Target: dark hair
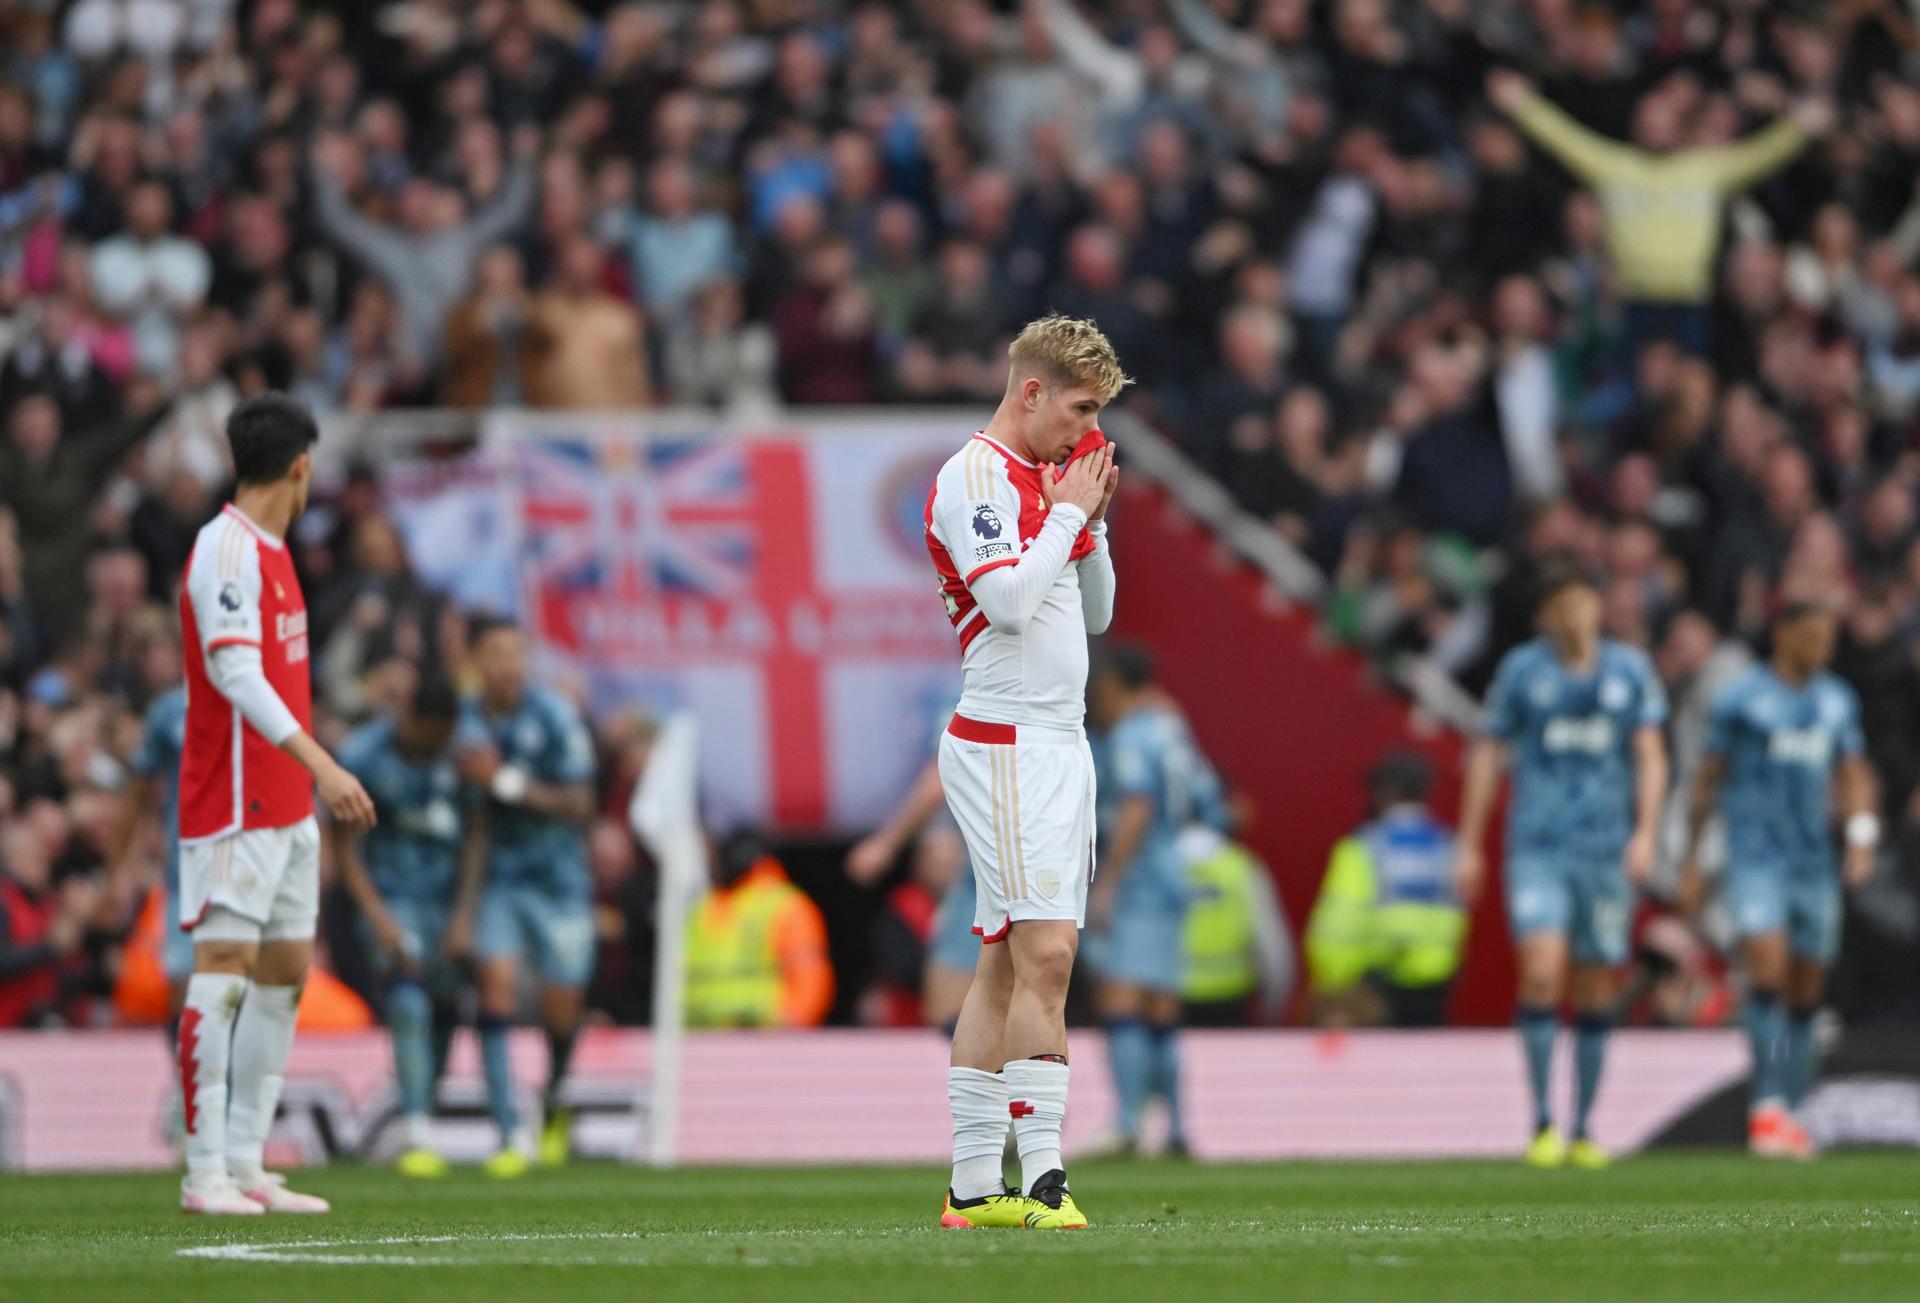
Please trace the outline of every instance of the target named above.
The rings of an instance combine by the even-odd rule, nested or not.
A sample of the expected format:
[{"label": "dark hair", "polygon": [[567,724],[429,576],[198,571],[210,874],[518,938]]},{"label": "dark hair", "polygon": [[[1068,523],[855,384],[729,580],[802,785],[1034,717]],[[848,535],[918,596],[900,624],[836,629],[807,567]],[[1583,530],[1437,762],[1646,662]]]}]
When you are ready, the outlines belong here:
[{"label": "dark hair", "polygon": [[1584,587],[1598,593],[1601,586],[1594,575],[1572,558],[1554,556],[1542,564],[1535,580],[1534,593],[1536,609],[1544,607],[1562,592],[1570,587]]},{"label": "dark hair", "polygon": [[511,618],[492,612],[480,612],[470,616],[467,625],[467,640],[470,646],[478,644],[491,634],[504,630],[517,630],[518,626]]},{"label": "dark hair", "polygon": [[1155,676],[1155,668],[1151,654],[1138,644],[1120,643],[1105,650],[1102,671],[1113,674],[1125,688],[1136,691],[1151,685]]},{"label": "dark hair", "polygon": [[421,676],[412,695],[410,710],[414,719],[441,722],[456,718],[459,712],[459,696],[450,678],[436,671],[429,671]]},{"label": "dark hair", "polygon": [[1369,793],[1382,804],[1423,801],[1431,787],[1433,776],[1432,766],[1422,754],[1408,750],[1394,750],[1381,757],[1368,771],[1367,781]]},{"label": "dark hair", "polygon": [[297,458],[317,443],[318,431],[313,416],[305,405],[283,393],[269,392],[246,399],[234,408],[225,423],[237,480],[240,485],[273,483],[286,475]]}]

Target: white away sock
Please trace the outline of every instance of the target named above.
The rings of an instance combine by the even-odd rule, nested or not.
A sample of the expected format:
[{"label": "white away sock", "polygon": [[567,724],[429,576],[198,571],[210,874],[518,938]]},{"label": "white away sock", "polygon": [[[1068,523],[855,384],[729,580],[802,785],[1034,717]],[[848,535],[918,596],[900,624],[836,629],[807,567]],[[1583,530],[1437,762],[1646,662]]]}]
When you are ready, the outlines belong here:
[{"label": "white away sock", "polygon": [[229,1171],[239,1180],[257,1176],[262,1169],[264,1143],[275,1116],[284,1080],[284,1070],[292,1045],[301,987],[250,984],[234,1027],[232,1061],[232,1091],[228,1109],[226,1152]]},{"label": "white away sock", "polygon": [[1030,1193],[1034,1182],[1050,1170],[1065,1170],[1060,1141],[1068,1091],[1068,1065],[1038,1058],[1007,1062],[1004,1071],[1010,1114],[1021,1161],[1022,1189]]},{"label": "white away sock", "polygon": [[1005,1138],[1009,1121],[1007,1083],[1003,1075],[976,1069],[953,1067],[949,1069],[948,1089],[953,1121],[953,1159],[952,1192],[957,1199],[970,1199],[1001,1192],[1005,1188],[1003,1162]]},{"label": "white away sock", "polygon": [[189,977],[179,1027],[177,1044],[181,1086],[185,1149],[189,1177],[198,1183],[223,1178],[227,1175],[226,1147],[228,1100],[228,1073],[235,1018],[247,984],[245,979],[231,973],[196,972]]}]

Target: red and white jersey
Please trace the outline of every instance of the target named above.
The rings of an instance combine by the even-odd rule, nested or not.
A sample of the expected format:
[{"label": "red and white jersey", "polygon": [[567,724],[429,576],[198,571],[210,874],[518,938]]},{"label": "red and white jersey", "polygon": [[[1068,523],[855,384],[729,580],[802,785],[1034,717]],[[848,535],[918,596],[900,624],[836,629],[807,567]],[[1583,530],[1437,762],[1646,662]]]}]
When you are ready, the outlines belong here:
[{"label": "red and white jersey", "polygon": [[1065,565],[1027,627],[1017,634],[993,628],[971,594],[970,585],[984,573],[1015,564],[1046,522],[1049,508],[1041,492],[1041,477],[1054,469],[1028,461],[982,434],[978,434],[940,469],[925,509],[926,537],[948,613],[963,650],[962,714],[978,721],[1078,728],[1084,720],[1088,662],[1087,633],[1076,561],[1094,551],[1096,541],[1083,528]]},{"label": "red and white jersey", "polygon": [[253,729],[211,682],[209,658],[221,646],[240,644],[259,646],[265,678],[303,728],[311,730],[311,694],[306,605],[287,546],[229,504],[197,534],[179,601],[185,654],[187,713],[179,789],[179,839],[193,841],[254,829],[279,828],[300,822],[314,812],[311,777],[300,764]]}]

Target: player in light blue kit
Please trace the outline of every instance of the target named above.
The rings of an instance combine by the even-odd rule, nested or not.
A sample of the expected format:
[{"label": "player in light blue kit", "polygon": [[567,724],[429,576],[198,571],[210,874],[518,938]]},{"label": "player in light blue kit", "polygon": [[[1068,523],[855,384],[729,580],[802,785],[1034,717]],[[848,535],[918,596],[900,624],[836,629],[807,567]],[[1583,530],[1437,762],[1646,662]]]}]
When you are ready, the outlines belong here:
[{"label": "player in light blue kit", "polygon": [[1119,646],[1107,650],[1091,680],[1089,717],[1102,734],[1096,754],[1101,856],[1089,898],[1087,960],[1098,976],[1097,1009],[1106,1031],[1110,1070],[1120,1102],[1115,1135],[1106,1147],[1120,1153],[1136,1152],[1145,1105],[1157,1094],[1166,1104],[1170,1123],[1169,1153],[1184,1155],[1186,1144],[1180,1106],[1177,1035],[1185,973],[1185,925],[1190,893],[1185,862],[1176,846],[1182,831],[1198,823],[1223,831],[1227,821],[1221,780],[1198,750],[1187,724],[1155,686],[1152,659],[1139,647]]},{"label": "player in light blue kit", "polygon": [[185,687],[175,686],[152,699],[144,715],[140,740],[130,760],[130,769],[141,779],[122,823],[112,863],[122,865],[150,815],[157,813],[162,836],[165,903],[162,952],[163,968],[169,985],[171,1010],[177,1015],[183,1001],[186,981],[193,971],[194,948],[191,934],[177,925],[179,888],[178,785],[186,716]]},{"label": "player in light blue kit", "polygon": [[1864,754],[1859,702],[1850,686],[1825,670],[1835,641],[1835,616],[1821,605],[1801,602],[1784,605],[1772,623],[1773,658],[1727,686],[1711,705],[1704,759],[1690,804],[1688,852],[1682,872],[1681,902],[1692,913],[1701,898],[1698,841],[1717,799],[1726,821],[1725,899],[1739,935],[1750,986],[1745,1015],[1753,1060],[1749,1147],[1761,1156],[1805,1158],[1812,1155],[1812,1141],[1793,1115],[1815,1074],[1814,1020],[1840,937],[1841,893],[1834,860],[1830,792],[1836,773],[1846,841],[1845,880],[1858,887],[1871,876],[1881,828],[1875,811],[1877,783]]},{"label": "player in light blue kit", "polygon": [[[524,635],[513,623],[489,616],[474,622],[469,648],[480,679],[480,695],[467,703],[455,743],[462,774],[486,794],[487,866],[473,937],[480,1010],[480,1035],[490,1092],[509,1082],[506,1033],[517,1010],[519,966],[523,959],[534,964],[541,982],[540,1011],[550,1053],[539,1157],[548,1166],[566,1162],[571,1146],[571,1116],[562,1104],[561,1091],[584,1012],[584,995],[594,962],[595,937],[584,828],[593,813],[595,764],[593,740],[576,707],[557,694],[529,683]],[[506,1176],[524,1168],[523,1147],[513,1144],[489,1161],[492,1174]]]},{"label": "player in light blue kit", "polygon": [[[376,719],[353,732],[339,749],[339,762],[361,781],[380,817],[357,846],[356,830],[338,822],[331,827],[335,859],[344,884],[361,911],[371,956],[386,984],[385,1010],[392,1043],[407,1146],[396,1167],[405,1176],[428,1179],[445,1175],[448,1163],[432,1146],[430,1123],[435,1086],[443,1070],[454,1021],[459,966],[468,955],[450,950],[470,937],[484,847],[475,790],[459,778],[450,744],[460,714],[459,698],[445,678],[427,677],[417,686],[405,717]],[[495,1118],[503,1123],[502,1146],[510,1142],[511,1098],[493,1099]]]},{"label": "player in light blue kit", "polygon": [[[1469,750],[1456,867],[1459,895],[1470,906],[1484,882],[1483,839],[1504,762],[1512,757],[1513,785],[1506,835],[1506,901],[1520,968],[1517,1020],[1531,1086],[1533,1138],[1525,1156],[1533,1166],[1605,1167],[1611,1159],[1588,1132],[1618,991],[1617,970],[1627,957],[1633,895],[1651,869],[1668,770],[1662,728],[1668,713],[1663,688],[1644,653],[1600,637],[1601,596],[1593,581],[1574,567],[1555,565],[1543,576],[1537,617],[1542,636],[1510,650],[1499,666],[1487,698],[1482,733]],[[1551,1061],[1569,985],[1575,1017],[1576,1092],[1571,1147],[1554,1127],[1550,1102]]]}]

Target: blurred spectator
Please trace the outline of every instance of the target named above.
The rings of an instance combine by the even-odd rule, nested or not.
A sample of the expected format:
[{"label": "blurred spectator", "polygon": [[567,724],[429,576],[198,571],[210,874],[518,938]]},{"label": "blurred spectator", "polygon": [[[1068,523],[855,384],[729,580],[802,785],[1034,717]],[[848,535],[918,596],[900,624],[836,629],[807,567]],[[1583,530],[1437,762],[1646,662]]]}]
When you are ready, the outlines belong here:
[{"label": "blurred spectator", "polygon": [[519,365],[529,305],[521,256],[513,247],[499,244],[482,254],[473,291],[448,319],[445,335],[447,359],[440,397],[442,402],[453,407],[521,406],[525,396]]},{"label": "blurred spectator", "polygon": [[[84,971],[85,957],[80,948],[100,902],[99,888],[89,877],[73,877],[57,888],[54,879],[57,834],[50,834],[44,821],[25,811],[17,820],[0,819],[0,1029],[56,1025],[65,1020],[65,1002]],[[41,804],[52,812],[56,827],[65,820],[50,803]]]},{"label": "blurred spectator", "polygon": [[822,237],[806,254],[802,280],[773,307],[771,323],[780,351],[780,388],[787,401],[797,404],[860,404],[874,399],[873,370],[877,354],[872,301],[853,279],[854,253],[851,243],[837,236]]},{"label": "blurred spectator", "polygon": [[656,161],[647,178],[647,211],[633,221],[630,238],[634,285],[657,321],[670,324],[681,316],[698,287],[715,279],[735,274],[739,270],[732,227],[721,212],[701,204],[698,178],[687,160],[670,156]]},{"label": "blurred spectator", "polygon": [[864,1026],[919,1027],[924,1023],[921,1001],[921,987],[930,938],[942,896],[961,872],[971,872],[963,841],[955,828],[937,825],[923,830],[915,841],[909,861],[908,878],[887,892],[882,908],[871,929],[872,970],[869,985],[860,995],[857,1017]]},{"label": "blurred spectator", "polygon": [[711,852],[712,886],[696,907],[687,924],[685,1015],[689,1028],[759,1028],[816,1026],[832,1006],[835,982],[820,908],[788,879],[784,869],[754,834],[739,831],[720,839]]},{"label": "blurred spectator", "polygon": [[1368,793],[1374,819],[1335,847],[1307,928],[1306,947],[1312,975],[1315,1020],[1323,1025],[1437,1026],[1443,1021],[1449,984],[1460,963],[1468,919],[1453,887],[1454,836],[1424,805],[1432,777],[1431,766],[1415,753],[1394,753],[1383,758],[1368,775]]},{"label": "blurred spectator", "polygon": [[1293,941],[1268,868],[1243,846],[1198,823],[1181,833],[1177,850],[1186,867],[1190,898],[1186,917],[1182,1024],[1191,1027],[1224,1027],[1279,1023],[1286,1013],[1295,977]]},{"label": "blurred spectator", "polygon": [[137,364],[145,374],[171,378],[176,373],[180,320],[205,300],[212,273],[207,255],[202,246],[173,234],[172,201],[164,185],[154,180],[136,185],[127,199],[125,229],[97,246],[92,254],[91,273],[94,293],[105,312],[127,319],[133,327]]},{"label": "blurred spectator", "polygon": [[668,329],[665,365],[668,389],[677,403],[718,409],[740,419],[762,419],[778,407],[775,373],[778,357],[773,335],[764,324],[747,320],[739,284],[722,278],[697,288],[685,319]]},{"label": "blurred spectator", "polygon": [[589,236],[572,236],[560,250],[552,281],[530,301],[523,335],[521,375],[526,405],[538,408],[616,409],[648,406],[651,400],[644,327],[634,307],[602,288],[604,254]]}]

